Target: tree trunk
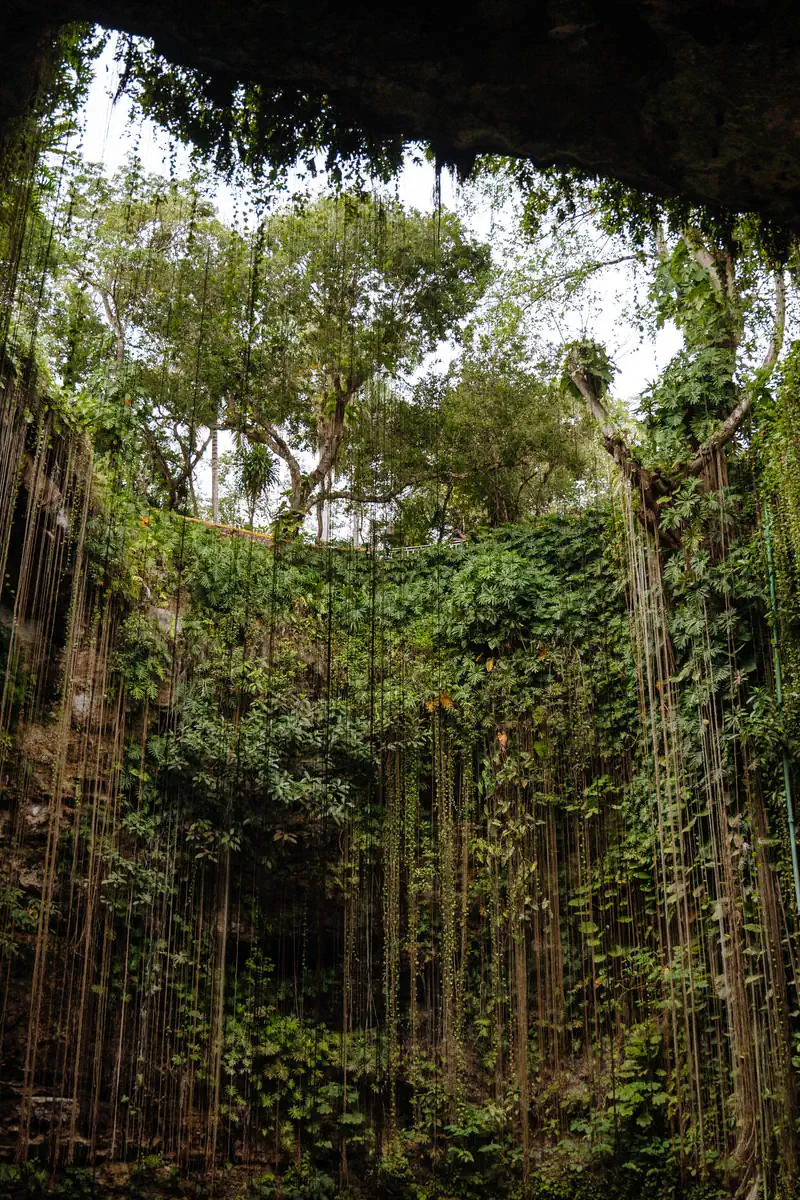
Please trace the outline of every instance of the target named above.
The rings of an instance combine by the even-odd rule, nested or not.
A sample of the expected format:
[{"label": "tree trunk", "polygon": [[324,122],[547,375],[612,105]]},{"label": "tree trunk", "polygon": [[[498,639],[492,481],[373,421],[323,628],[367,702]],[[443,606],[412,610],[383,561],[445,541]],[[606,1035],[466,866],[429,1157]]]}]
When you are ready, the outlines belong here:
[{"label": "tree trunk", "polygon": [[333,480],[332,472],[326,478],[324,482],[325,496],[322,503],[322,541],[326,544],[330,541],[331,535],[331,501],[327,495],[332,486]]},{"label": "tree trunk", "polygon": [[199,510],[196,493],[194,485],[193,472],[190,468],[188,479],[188,484],[189,494],[192,510],[192,514],[195,518],[199,518]]},{"label": "tree trunk", "polygon": [[218,448],[218,430],[215,424],[211,430],[211,495],[212,521],[216,524],[219,520],[219,484],[218,475],[219,471]]},{"label": "tree trunk", "polygon": [[212,971],[212,1006],[211,1059],[213,1090],[210,1137],[209,1158],[212,1173],[216,1172],[216,1166],[222,1086],[224,1035],[224,1019],[227,943],[229,916],[231,863],[230,858],[230,846],[226,844],[221,849],[217,875],[214,921],[214,963]]},{"label": "tree trunk", "polygon": [[354,503],[352,510],[352,544],[355,549],[359,549],[363,541],[363,506],[359,503]]}]

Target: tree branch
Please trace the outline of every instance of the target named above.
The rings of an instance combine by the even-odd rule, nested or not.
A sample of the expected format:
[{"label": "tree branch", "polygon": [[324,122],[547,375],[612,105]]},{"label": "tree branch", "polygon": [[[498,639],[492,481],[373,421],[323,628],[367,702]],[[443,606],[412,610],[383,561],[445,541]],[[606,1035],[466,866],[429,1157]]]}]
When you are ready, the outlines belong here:
[{"label": "tree branch", "polygon": [[169,464],[163,453],[155,435],[145,422],[142,432],[146,442],[155,460],[156,469],[160,472],[172,498],[175,488],[175,481]]},{"label": "tree branch", "polygon": [[609,259],[602,260],[592,263],[580,270],[568,270],[552,277],[549,282],[556,285],[569,281],[579,274],[581,282],[585,281],[592,275],[605,269],[631,261],[642,262],[642,253],[634,253],[622,255]]},{"label": "tree branch", "polygon": [[286,463],[289,470],[293,492],[301,487],[303,475],[299,464],[284,438],[277,431],[274,426],[262,424],[256,426],[244,421],[242,430],[249,440],[260,444],[264,444]]},{"label": "tree branch", "polygon": [[584,369],[577,351],[573,350],[567,362],[570,377],[582,395],[591,414],[600,426],[605,447],[618,466],[625,480],[639,491],[642,501],[639,517],[645,526],[658,536],[666,544],[674,547],[678,544],[670,534],[660,529],[659,501],[670,492],[669,484],[657,470],[650,470],[638,464],[632,456],[623,432],[615,425],[597,393],[591,377]]},{"label": "tree branch", "polygon": [[749,413],[758,388],[764,383],[774,367],[782,349],[785,332],[786,306],[786,291],[783,271],[777,271],[774,278],[775,296],[775,307],[773,325],[769,346],[753,385],[745,391],[741,398],[728,416],[699,448],[696,454],[685,467],[682,474],[700,474],[712,456],[733,438]]},{"label": "tree branch", "polygon": [[702,242],[701,236],[697,230],[689,228],[684,231],[684,240],[695,262],[706,271],[718,296],[722,297],[725,293],[717,259]]},{"label": "tree branch", "polygon": [[210,431],[209,434],[199,447],[191,460],[190,466],[190,470],[192,472],[204,454],[211,440],[212,435]]},{"label": "tree branch", "polygon": [[772,334],[769,347],[762,365],[762,371],[771,369],[776,363],[782,349],[785,334],[786,312],[786,290],[784,273],[782,269],[775,272],[774,280],[775,298],[775,310]]},{"label": "tree branch", "polygon": [[351,489],[325,491],[320,494],[320,501],[346,500],[352,502],[365,504],[372,503],[379,504],[390,503],[415,484],[407,482],[383,493],[364,493]]},{"label": "tree branch", "polygon": [[607,451],[628,478],[635,466],[631,457],[629,447],[622,431],[616,425],[602,402],[592,381],[584,369],[577,350],[572,350],[566,365],[570,377],[582,396],[591,415],[599,425]]},{"label": "tree branch", "polygon": [[657,257],[663,265],[669,260],[669,252],[665,229],[663,223],[659,221],[654,231],[654,237]]},{"label": "tree branch", "polygon": [[[342,385],[340,377],[336,376],[331,381],[335,396],[334,412],[331,418],[326,417],[321,421],[323,445],[317,464],[307,476],[304,485],[307,498],[310,498],[319,483],[326,479],[336,465],[344,433],[344,424],[347,407],[355,394],[362,385],[364,381],[352,375],[346,385]],[[327,402],[327,393],[324,398]]]},{"label": "tree branch", "polygon": [[115,341],[115,360],[119,366],[123,363],[125,354],[125,333],[113,295],[108,289],[96,281],[84,270],[78,268],[77,273],[78,277],[91,288],[100,299],[103,307],[107,322],[114,335]]}]

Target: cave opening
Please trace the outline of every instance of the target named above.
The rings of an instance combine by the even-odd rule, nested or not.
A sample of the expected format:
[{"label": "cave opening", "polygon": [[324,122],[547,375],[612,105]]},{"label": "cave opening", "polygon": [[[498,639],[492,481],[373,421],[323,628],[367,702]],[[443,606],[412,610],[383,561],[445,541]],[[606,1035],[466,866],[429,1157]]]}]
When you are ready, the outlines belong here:
[{"label": "cave opening", "polygon": [[[794,811],[798,701],[797,280],[789,136],[755,162],[736,157],[773,110],[747,125],[752,80],[779,17],[622,9],[602,20],[590,3],[365,18],[355,11],[264,14],[100,9],[50,12],[155,34],[155,46],[126,34],[114,46],[86,25],[52,37],[34,3],[18,9],[11,49],[40,46],[40,96],[9,133],[2,205],[0,524],[3,687],[0,699],[0,1189],[11,1195],[137,1195],[463,1197],[791,1196],[796,1183],[797,947],[800,891]],[[787,49],[761,85],[790,111]]]}]

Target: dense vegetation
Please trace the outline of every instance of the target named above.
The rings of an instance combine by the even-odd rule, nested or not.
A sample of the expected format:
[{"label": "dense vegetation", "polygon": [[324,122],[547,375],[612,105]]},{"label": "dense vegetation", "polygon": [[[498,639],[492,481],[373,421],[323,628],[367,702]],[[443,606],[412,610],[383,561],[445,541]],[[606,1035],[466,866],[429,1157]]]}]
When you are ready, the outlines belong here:
[{"label": "dense vegetation", "polygon": [[[748,220],[692,211],[584,180],[523,174],[514,233],[500,258],[453,213],[409,211],[387,189],[324,190],[221,218],[205,178],[149,176],[135,159],[114,179],[65,155],[24,166],[8,187],[0,461],[0,544],[3,548],[0,936],[4,1094],[0,1108],[0,1193],[433,1198],[797,1196],[800,1041],[797,966],[800,902],[793,811],[800,712],[800,518],[792,245]],[[614,366],[592,328],[548,343],[543,327],[620,261],[635,264],[641,324],[675,323],[683,346],[630,414],[614,395]],[[192,113],[227,144],[233,134],[188,79],[163,94],[163,69],[131,49],[130,70],[183,128]],[[487,163],[476,188],[510,190],[509,164]],[[79,34],[71,89],[80,88],[88,42]]]}]

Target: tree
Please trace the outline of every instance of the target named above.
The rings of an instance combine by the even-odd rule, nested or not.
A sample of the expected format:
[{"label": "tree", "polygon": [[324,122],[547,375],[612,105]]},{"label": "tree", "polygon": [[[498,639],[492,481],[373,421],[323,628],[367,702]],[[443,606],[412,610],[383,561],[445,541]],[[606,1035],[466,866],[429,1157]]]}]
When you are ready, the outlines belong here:
[{"label": "tree", "polygon": [[570,412],[559,402],[558,383],[547,360],[537,361],[525,335],[523,312],[514,299],[501,295],[479,323],[473,327],[464,354],[454,369],[442,399],[440,474],[443,486],[440,504],[440,521],[448,510],[462,529],[475,524],[497,526],[542,514],[558,498],[564,499],[591,467],[594,451],[591,426],[580,409]]},{"label": "tree", "polygon": [[255,249],[245,361],[239,383],[228,395],[227,422],[251,443],[263,443],[284,462],[290,477],[288,507],[293,519],[300,519],[318,503],[333,497],[359,500],[352,488],[336,489],[332,484],[343,450],[357,422],[356,410],[370,390],[416,368],[441,339],[458,336],[458,323],[472,310],[488,279],[489,251],[467,237],[454,215],[444,212],[429,216],[403,209],[397,201],[350,195],[324,197],[305,206],[283,209],[263,223]]},{"label": "tree", "polygon": [[114,443],[124,442],[141,472],[140,446],[171,508],[190,502],[196,512],[193,475],[218,425],[223,393],[240,346],[231,288],[238,280],[237,259],[245,255],[244,241],[217,220],[212,204],[202,196],[197,180],[177,182],[143,174],[135,161],[110,181],[96,168],[88,168],[73,181],[65,217],[68,223],[61,256],[62,296],[50,318],[51,337],[61,348],[63,383],[84,396],[92,411],[92,422]]},{"label": "tree", "polygon": [[668,544],[678,544],[679,532],[661,520],[670,499],[685,481],[695,479],[702,490],[713,490],[727,479],[725,448],[742,435],[755,398],[765,386],[782,350],[786,320],[785,260],[790,248],[773,230],[751,217],[700,209],[681,200],[665,202],[632,191],[620,184],[591,180],[576,172],[536,174],[516,171],[527,189],[522,224],[531,242],[541,238],[561,246],[565,227],[588,219],[610,239],[607,259],[583,263],[572,275],[568,265],[563,278],[579,289],[590,275],[611,264],[630,259],[648,272],[648,304],[639,306],[638,318],[658,326],[673,320],[685,343],[658,381],[643,395],[640,436],[632,440],[612,414],[606,395],[614,373],[605,351],[590,335],[566,344],[563,354],[564,378],[569,390],[582,399],[600,431],[606,450],[641,497],[640,518]]},{"label": "tree", "polygon": [[169,507],[197,506],[193,473],[210,444],[212,453],[212,516],[218,511],[218,429],[234,431],[241,449],[262,446],[282,461],[289,475],[288,511],[294,523],[334,496],[362,500],[357,478],[343,488],[333,486],[343,449],[360,427],[355,410],[370,390],[395,384],[444,338],[453,337],[485,287],[489,271],[489,250],[468,238],[453,215],[406,212],[398,202],[357,195],[333,195],[277,210],[253,234],[241,234],[220,222],[196,179],[181,183],[145,175],[135,161],[110,182],[94,167],[74,179],[66,211],[61,264],[62,294],[51,315],[51,338],[63,363],[62,380],[85,398],[93,423],[108,444],[125,445],[138,472],[148,463]]},{"label": "tree", "polygon": [[565,503],[585,502],[592,480],[603,471],[602,452],[594,425],[581,404],[565,407],[552,361],[530,335],[526,314],[500,275],[489,300],[463,331],[461,351],[443,374],[438,363],[404,390],[372,386],[365,389],[352,430],[345,470],[351,484],[347,490],[332,492],[354,504],[354,529],[359,519],[359,502],[392,504],[384,514],[390,539],[416,543],[489,526],[524,521]]},{"label": "tree", "polygon": [[[685,345],[643,401],[648,445],[637,453],[603,402],[607,376],[596,368],[603,350],[593,343],[573,343],[565,354],[565,374],[599,425],[607,451],[642,497],[641,517],[668,544],[676,544],[677,532],[663,529],[662,508],[684,480],[696,478],[704,490],[713,490],[727,479],[724,450],[740,433],[760,390],[764,388],[783,346],[786,315],[786,288],[783,268],[772,270],[773,304],[764,301],[751,246],[744,241],[721,247],[692,227],[683,231],[670,249],[661,228],[655,231],[660,257],[653,287],[662,312],[673,317],[683,333]],[[748,317],[761,325],[762,359],[754,366],[751,353],[758,336],[748,326]]]}]

